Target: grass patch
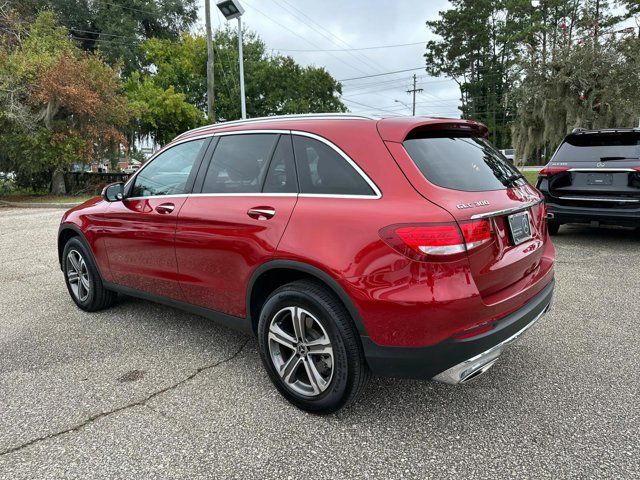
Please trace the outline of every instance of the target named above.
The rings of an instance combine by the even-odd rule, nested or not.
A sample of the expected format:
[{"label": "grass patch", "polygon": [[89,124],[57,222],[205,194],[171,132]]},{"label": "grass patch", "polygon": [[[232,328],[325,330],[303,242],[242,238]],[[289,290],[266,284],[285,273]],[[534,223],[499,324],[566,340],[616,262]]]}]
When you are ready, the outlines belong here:
[{"label": "grass patch", "polygon": [[11,202],[32,203],[81,203],[93,197],[93,196],[84,195],[74,196],[34,195],[24,194],[9,194],[5,195],[0,195],[0,200]]},{"label": "grass patch", "polygon": [[536,185],[538,177],[538,172],[532,171],[524,171],[526,172],[522,172],[522,173],[529,183],[534,186]]}]

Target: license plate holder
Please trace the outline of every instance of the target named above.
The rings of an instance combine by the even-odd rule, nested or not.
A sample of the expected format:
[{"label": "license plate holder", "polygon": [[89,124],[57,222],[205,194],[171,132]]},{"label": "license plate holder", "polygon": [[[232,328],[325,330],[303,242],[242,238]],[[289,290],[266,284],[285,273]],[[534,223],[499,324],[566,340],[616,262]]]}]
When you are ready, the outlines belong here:
[{"label": "license plate holder", "polygon": [[532,230],[529,211],[523,211],[507,216],[512,240],[514,245],[518,245],[532,238]]},{"label": "license plate holder", "polygon": [[587,184],[592,185],[611,186],[613,182],[613,175],[605,173],[589,173],[587,179]]}]

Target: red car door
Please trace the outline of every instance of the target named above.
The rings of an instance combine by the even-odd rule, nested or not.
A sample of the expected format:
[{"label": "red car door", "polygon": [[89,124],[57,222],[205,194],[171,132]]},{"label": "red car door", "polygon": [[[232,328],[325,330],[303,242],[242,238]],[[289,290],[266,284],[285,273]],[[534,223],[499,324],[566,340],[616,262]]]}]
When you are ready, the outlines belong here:
[{"label": "red car door", "polygon": [[104,239],[110,267],[115,283],[152,294],[175,299],[181,299],[181,292],[177,278],[177,266],[174,246],[177,217],[194,183],[197,167],[210,139],[199,139],[178,144],[163,151],[142,168],[128,187],[123,201],[110,204],[105,220]]},{"label": "red car door", "polygon": [[202,185],[201,192],[189,196],[179,213],[176,235],[176,252],[180,281],[185,301],[202,307],[244,318],[247,285],[254,269],[273,255],[284,232],[297,200],[297,184],[291,140],[290,136],[271,133],[251,134],[222,134],[207,168],[204,161],[194,192]]}]

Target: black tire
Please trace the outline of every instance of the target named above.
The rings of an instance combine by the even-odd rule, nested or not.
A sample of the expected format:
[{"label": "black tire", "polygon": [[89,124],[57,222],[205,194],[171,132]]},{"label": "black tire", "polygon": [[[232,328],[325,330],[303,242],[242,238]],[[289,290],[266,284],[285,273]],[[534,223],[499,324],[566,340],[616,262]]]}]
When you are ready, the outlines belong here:
[{"label": "black tire", "polygon": [[[300,409],[317,414],[329,414],[353,402],[364,390],[370,378],[370,372],[365,360],[358,333],[352,319],[342,303],[333,293],[320,282],[312,280],[302,280],[287,284],[275,290],[269,297],[261,310],[257,333],[260,353],[263,363],[273,383],[283,396]],[[283,312],[288,307],[297,307],[312,315],[304,321],[318,330],[324,329],[330,341],[333,354],[331,362],[332,372],[330,380],[326,383],[325,390],[318,394],[306,395],[292,390],[291,383],[287,384],[278,372],[270,349],[269,330],[272,322],[277,320],[279,312]],[[310,380],[305,364],[297,375]],[[313,353],[308,353],[309,360],[317,362],[320,357]],[[290,358],[298,354],[294,349]]]},{"label": "black tire", "polygon": [[547,225],[548,230],[549,234],[553,236],[557,235],[559,231],[560,225],[557,221],[552,220],[548,220]]},{"label": "black tire", "polygon": [[[62,262],[65,283],[72,299],[80,309],[91,312],[102,310],[109,307],[115,302],[118,293],[105,289],[98,270],[96,266],[92,255],[85,243],[78,237],[72,237],[66,244],[63,251]],[[82,269],[84,277],[87,281],[89,286],[88,291],[82,290],[86,295],[79,294],[70,280],[69,270],[74,268],[69,256],[71,253],[77,261],[76,253],[79,254],[81,259],[86,267]],[[80,284],[80,278],[77,283]]]}]

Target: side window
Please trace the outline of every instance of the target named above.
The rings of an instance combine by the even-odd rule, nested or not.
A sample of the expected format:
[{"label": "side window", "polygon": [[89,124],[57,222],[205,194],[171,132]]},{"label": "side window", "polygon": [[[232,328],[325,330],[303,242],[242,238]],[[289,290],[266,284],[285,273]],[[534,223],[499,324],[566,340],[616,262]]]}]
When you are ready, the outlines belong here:
[{"label": "side window", "polygon": [[293,149],[290,135],[282,135],[280,138],[267,172],[263,192],[268,193],[297,193],[298,190]]},{"label": "side window", "polygon": [[293,139],[298,177],[301,193],[344,195],[375,195],[375,193],[364,179],[339,153],[324,143],[312,138],[294,135]]},{"label": "side window", "polygon": [[163,152],[151,161],[149,165],[145,166],[135,178],[130,197],[147,197],[151,196],[184,194],[187,182],[193,166],[205,142],[205,138],[179,144]]},{"label": "side window", "polygon": [[243,134],[235,135],[221,136],[206,174],[202,191],[204,193],[255,193],[260,192],[270,158],[278,138],[277,134]]}]

